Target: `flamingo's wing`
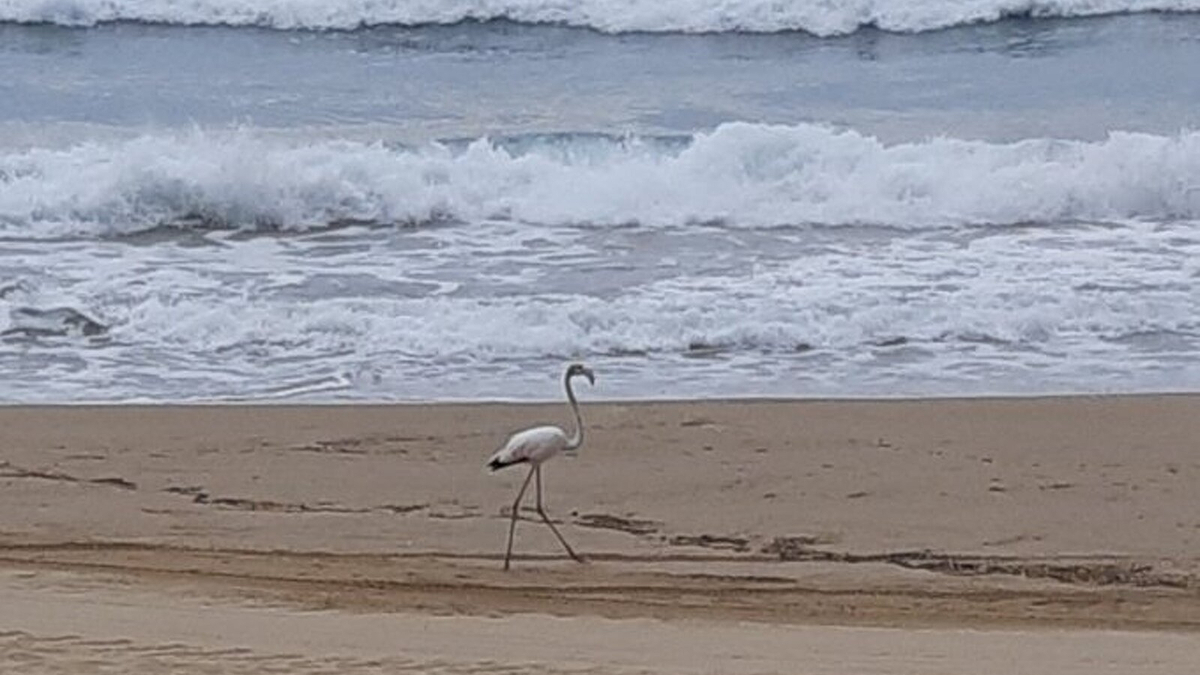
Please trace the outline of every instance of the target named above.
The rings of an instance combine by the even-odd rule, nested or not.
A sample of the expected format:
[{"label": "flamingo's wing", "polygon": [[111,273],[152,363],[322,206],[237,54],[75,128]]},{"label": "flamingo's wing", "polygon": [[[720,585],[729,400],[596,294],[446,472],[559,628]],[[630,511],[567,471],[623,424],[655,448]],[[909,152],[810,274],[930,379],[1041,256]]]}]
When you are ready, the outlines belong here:
[{"label": "flamingo's wing", "polygon": [[487,464],[488,468],[494,471],[504,467],[526,462],[541,463],[563,449],[566,444],[566,435],[561,429],[551,426],[545,426],[528,429],[514,434],[503,447],[491,456]]}]

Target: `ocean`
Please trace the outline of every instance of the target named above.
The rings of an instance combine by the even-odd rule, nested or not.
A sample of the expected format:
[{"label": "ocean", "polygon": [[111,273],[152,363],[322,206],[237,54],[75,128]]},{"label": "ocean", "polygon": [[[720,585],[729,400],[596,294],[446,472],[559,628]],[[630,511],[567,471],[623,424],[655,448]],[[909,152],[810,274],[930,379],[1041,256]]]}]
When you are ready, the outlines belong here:
[{"label": "ocean", "polygon": [[565,363],[585,360],[599,377],[582,398],[959,396],[1200,390],[1200,0],[724,0],[190,0],[0,0],[0,402],[556,400]]}]

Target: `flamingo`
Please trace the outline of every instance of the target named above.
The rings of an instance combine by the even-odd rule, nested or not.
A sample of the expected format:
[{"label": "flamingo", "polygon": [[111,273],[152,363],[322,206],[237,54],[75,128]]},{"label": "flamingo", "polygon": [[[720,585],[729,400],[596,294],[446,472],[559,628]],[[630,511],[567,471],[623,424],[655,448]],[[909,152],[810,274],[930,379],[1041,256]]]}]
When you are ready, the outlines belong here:
[{"label": "flamingo", "polygon": [[496,451],[488,460],[487,467],[493,472],[505,467],[527,462],[532,466],[513,503],[504,564],[504,569],[509,570],[516,524],[521,502],[530,481],[536,477],[536,510],[571,557],[578,562],[584,562],[562,536],[544,510],[542,496],[541,464],[562,452],[576,450],[582,445],[584,431],[578,405],[571,384],[572,377],[585,376],[590,384],[594,385],[595,377],[593,371],[583,364],[576,363],[570,365],[564,373],[563,382],[567,397],[575,417],[576,426],[574,434],[570,437],[558,426],[542,426],[526,429],[513,434],[502,448]]}]

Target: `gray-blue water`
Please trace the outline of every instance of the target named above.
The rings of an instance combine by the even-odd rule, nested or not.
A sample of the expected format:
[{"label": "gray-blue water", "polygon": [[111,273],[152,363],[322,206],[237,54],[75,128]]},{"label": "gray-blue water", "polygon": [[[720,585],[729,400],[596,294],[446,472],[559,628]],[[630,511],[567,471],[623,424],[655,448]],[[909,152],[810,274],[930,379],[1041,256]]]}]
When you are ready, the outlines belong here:
[{"label": "gray-blue water", "polygon": [[1138,14],[1129,16],[1074,20],[1020,19],[913,35],[864,29],[848,36],[821,39],[804,33],[687,35],[659,34],[606,35],[583,29],[495,22],[413,28],[384,27],[347,32],[282,31],[267,29],[106,23],[89,29],[0,24],[0,120],[18,129],[6,135],[8,141],[50,123],[105,127],[128,133],[183,127],[239,124],[276,129],[307,128],[328,135],[407,140],[560,132],[687,134],[732,121],[784,124],[811,123],[845,125],[892,142],[944,135],[1005,141],[1035,137],[1099,139],[1113,129],[1170,135],[1200,124],[1200,15]]}]

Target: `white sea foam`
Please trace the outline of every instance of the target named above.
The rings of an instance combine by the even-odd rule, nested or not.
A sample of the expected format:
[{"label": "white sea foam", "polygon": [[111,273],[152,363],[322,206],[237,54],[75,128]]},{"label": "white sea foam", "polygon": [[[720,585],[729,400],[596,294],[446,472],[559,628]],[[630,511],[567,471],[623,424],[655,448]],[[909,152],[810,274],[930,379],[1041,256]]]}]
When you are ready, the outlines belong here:
[{"label": "white sea foam", "polygon": [[[119,399],[123,386],[164,396],[266,397],[319,389],[332,397],[554,394],[553,386],[510,389],[497,372],[552,373],[565,359],[584,358],[612,370],[625,364],[637,374],[624,384],[605,379],[604,395],[647,395],[679,378],[694,378],[695,391],[712,393],[716,376],[723,392],[777,391],[839,393],[878,392],[897,380],[926,393],[964,392],[986,377],[1040,391],[1063,381],[1088,390],[1108,379],[1126,387],[1148,386],[1159,373],[1183,381],[1198,374],[1186,347],[1200,337],[1194,263],[1200,244],[1186,226],[1132,225],[1120,228],[1072,228],[1069,247],[1055,248],[1061,234],[1051,229],[1017,230],[974,239],[969,246],[936,236],[903,236],[857,245],[849,241],[767,265],[751,263],[752,256],[725,274],[684,274],[629,287],[613,298],[534,287],[519,293],[372,294],[368,288],[341,296],[294,298],[287,288],[324,266],[394,277],[446,274],[443,266],[418,257],[364,253],[333,262],[302,253],[295,239],[255,238],[219,247],[170,251],[121,246],[119,261],[102,251],[92,264],[76,253],[56,259],[79,279],[70,294],[93,301],[85,308],[111,325],[110,347],[67,363],[60,378],[34,374],[62,400],[105,391]],[[64,302],[35,285],[2,303]],[[555,247],[539,264],[543,272],[562,268],[553,253],[582,246]],[[1141,347],[1139,336],[1180,341],[1179,346]],[[790,369],[805,378],[803,387],[774,379]],[[716,360],[686,358],[713,349]]]},{"label": "white sea foam", "polygon": [[[552,376],[566,359],[585,359],[603,369],[603,396],[776,394],[837,395],[1075,390],[1092,391],[1195,387],[1200,370],[1193,355],[1200,340],[1200,238],[1192,221],[915,231],[838,229],[624,228],[609,230],[484,221],[441,227],[398,230],[359,227],[293,236],[244,236],[228,232],[127,244],[71,240],[11,243],[0,248],[0,267],[14,280],[0,288],[0,363],[7,375],[0,400],[263,398],[301,396],[345,398],[543,397],[557,395]],[[97,336],[21,331],[24,308],[73,308],[108,328]]]},{"label": "white sea foam", "polygon": [[113,21],[138,21],[191,25],[261,26],[282,29],[347,29],[386,24],[405,25],[450,24],[467,20],[507,19],[520,22],[562,24],[612,32],[769,32],[801,30],[824,36],[850,33],[867,25],[893,31],[915,32],[1002,19],[1009,16],[1070,17],[1139,12],[1200,12],[1199,0],[848,0],[840,3],[827,0],[728,0],[721,2],[702,0],[201,0],[186,2],[154,0],[0,0],[0,22],[44,22],[83,27]]},{"label": "white sea foam", "polygon": [[249,130],[227,134],[202,132],[0,154],[0,234],[19,237],[102,236],[138,232],[164,224],[212,227],[305,229],[339,222],[412,223],[497,219],[542,224],[682,226],[698,222],[720,222],[735,227],[863,224],[917,229],[961,225],[1200,218],[1200,132],[1185,132],[1171,137],[1119,132],[1097,142],[1044,139],[1002,144],[941,138],[892,146],[855,132],[810,125],[782,126],[736,123],[723,125],[682,145],[635,138],[599,142],[592,138],[521,142],[522,150],[484,139],[463,146],[433,145],[412,150],[345,141],[291,143],[267,139]]},{"label": "white sea foam", "polygon": [[[1108,296],[1096,293],[1064,293],[1014,305],[1011,286],[998,285],[989,273],[953,293],[931,293],[916,301],[898,302],[894,291],[852,284],[844,277],[812,278],[800,272],[810,261],[798,261],[791,271],[758,279],[708,278],[687,289],[664,284],[610,300],[560,294],[494,299],[435,298],[231,303],[217,296],[196,302],[147,303],[120,330],[127,336],[132,328],[178,349],[222,353],[227,363],[262,361],[263,355],[301,357],[357,351],[358,358],[400,356],[431,365],[485,363],[498,359],[569,359],[577,355],[596,357],[627,353],[679,354],[712,348],[732,352],[764,350],[786,353],[809,348],[851,353],[900,338],[935,349],[937,344],[992,343],[1031,348],[1122,338],[1138,332],[1184,332],[1194,334],[1200,327],[1193,313],[1197,304],[1187,293]],[[1022,289],[1030,300],[1057,280],[1075,276],[1079,269],[1056,275],[1047,269],[1047,277]]]}]

